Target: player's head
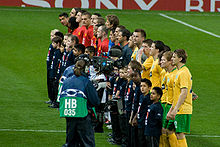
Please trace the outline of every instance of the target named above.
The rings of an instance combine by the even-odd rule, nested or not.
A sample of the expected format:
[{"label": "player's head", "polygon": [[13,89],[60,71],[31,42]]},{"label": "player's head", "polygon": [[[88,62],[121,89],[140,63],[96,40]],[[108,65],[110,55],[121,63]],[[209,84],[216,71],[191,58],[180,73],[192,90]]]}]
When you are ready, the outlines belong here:
[{"label": "player's head", "polygon": [[93,20],[93,24],[94,26],[99,25],[105,25],[105,19],[101,17],[99,17]]},{"label": "player's head", "polygon": [[134,40],[134,34],[132,32],[130,38],[129,36],[128,44],[129,48],[133,48],[132,49],[135,47]]},{"label": "player's head", "polygon": [[187,54],[185,50],[183,49],[177,49],[176,51],[175,49],[172,59],[173,64],[176,65],[179,63],[181,63],[185,64],[187,60]]},{"label": "player's head", "polygon": [[107,30],[106,26],[100,26],[99,28],[98,26],[97,34],[97,38],[100,38],[107,37],[108,33],[108,28]]},{"label": "player's head", "polygon": [[62,25],[67,26],[68,24],[68,14],[64,12],[65,13],[61,13],[59,16],[59,19]]},{"label": "player's head", "polygon": [[162,41],[156,40],[158,41],[154,41],[152,44],[150,54],[152,56],[158,55],[160,52],[164,51],[164,43]]},{"label": "player's head", "polygon": [[82,8],[72,8],[72,10],[70,12],[70,17],[75,17],[77,14],[81,9]]},{"label": "player's head", "polygon": [[92,46],[87,46],[85,50],[85,54],[89,55],[89,58],[92,59],[95,54],[95,48]]},{"label": "player's head", "polygon": [[125,29],[126,29],[126,27],[122,25],[118,25],[115,29],[115,34],[116,38],[117,38],[120,31],[120,30]]},{"label": "player's head", "polygon": [[155,43],[155,48],[159,50],[159,52],[160,52],[164,51],[164,47],[165,45],[162,41],[158,40],[153,42]]},{"label": "player's head", "polygon": [[75,17],[76,17],[76,22],[81,23],[82,19],[82,14],[87,11],[84,10],[82,10],[78,11],[78,12]]},{"label": "player's head", "polygon": [[160,65],[161,67],[167,69],[171,64],[172,66],[172,59],[171,61],[173,54],[173,52],[169,51],[165,51],[167,52],[164,52],[162,56],[160,61]]},{"label": "player's head", "polygon": [[138,46],[142,45],[142,43],[146,37],[146,32],[142,29],[136,29],[134,32],[134,43]]},{"label": "player's head", "polygon": [[73,53],[75,56],[80,56],[78,55],[84,54],[85,50],[85,46],[82,44],[77,44],[74,46]]},{"label": "player's head", "polygon": [[149,39],[145,39],[142,44],[143,50],[143,51],[145,54],[145,55],[149,56],[151,48],[151,46],[153,42],[153,40]]},{"label": "player's head", "polygon": [[111,42],[115,42],[116,41],[116,37],[114,31],[115,33],[115,29],[113,27],[111,30],[110,28],[109,40],[110,38]]},{"label": "player's head", "polygon": [[87,12],[84,12],[82,15],[82,24],[86,27],[90,26],[91,22],[91,13]]},{"label": "player's head", "polygon": [[158,102],[162,96],[163,94],[162,89],[159,87],[153,87],[152,91],[151,92],[150,99],[155,102]]},{"label": "player's head", "polygon": [[120,44],[124,42],[124,41],[128,41],[131,34],[129,30],[125,29],[121,29],[118,34],[117,38]]},{"label": "player's head", "polygon": [[94,20],[95,20],[99,17],[101,17],[101,14],[97,13],[93,13],[91,16],[91,25],[94,25]]},{"label": "player's head", "polygon": [[119,18],[115,15],[107,15],[106,18],[107,19],[105,24],[107,28],[107,29],[116,28],[119,24]]},{"label": "player's head", "polygon": [[141,92],[145,95],[149,93],[152,86],[152,85],[151,81],[145,78],[143,79],[141,79],[141,86],[140,84],[141,88]]}]

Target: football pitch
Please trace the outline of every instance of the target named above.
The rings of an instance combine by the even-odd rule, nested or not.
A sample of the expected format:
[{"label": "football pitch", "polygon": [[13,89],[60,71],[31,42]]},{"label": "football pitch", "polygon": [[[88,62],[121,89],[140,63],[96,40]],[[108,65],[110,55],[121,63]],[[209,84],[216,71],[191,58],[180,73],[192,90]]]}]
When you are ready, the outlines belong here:
[{"label": "football pitch", "polygon": [[[69,14],[70,9],[24,8],[0,7],[0,83],[0,146],[26,146],[47,147],[62,146],[65,142],[65,119],[61,119],[57,110],[49,108],[44,102],[48,100],[47,96],[46,77],[46,58],[48,49],[50,42],[50,31],[56,28],[66,33],[68,29],[61,25],[58,19],[58,15],[62,12],[68,12]],[[193,91],[198,94],[199,99],[193,102],[193,112],[191,124],[191,134],[187,136],[188,147],[220,147],[220,56],[220,13],[177,12],[157,11],[125,10],[96,10],[92,9],[87,11],[92,13],[97,12],[105,16],[108,14],[114,14],[118,16],[120,20],[120,24],[126,26],[131,32],[138,28],[144,29],[147,33],[147,38],[164,41],[172,50],[180,48],[186,49],[188,56],[187,65],[191,71],[193,78]],[[95,134],[97,147],[107,147],[112,146],[106,140],[108,130],[104,133],[100,134]]]}]

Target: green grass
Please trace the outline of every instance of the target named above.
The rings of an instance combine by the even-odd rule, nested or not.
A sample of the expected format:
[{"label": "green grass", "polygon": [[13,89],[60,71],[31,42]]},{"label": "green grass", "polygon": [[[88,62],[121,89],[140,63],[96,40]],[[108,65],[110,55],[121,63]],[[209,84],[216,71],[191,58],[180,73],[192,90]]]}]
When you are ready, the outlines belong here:
[{"label": "green grass", "polygon": [[[43,102],[47,100],[46,76],[46,58],[48,47],[50,43],[49,37],[51,29],[57,28],[64,32],[68,31],[58,22],[58,16],[60,12],[69,12],[70,9],[23,8],[22,8],[0,7],[0,44],[0,70],[1,72],[0,77],[1,81],[0,112],[1,119],[0,124],[0,129],[54,130],[65,130],[65,119],[60,119],[57,110],[49,109]],[[198,31],[158,15],[158,13],[162,13],[185,22],[216,34],[220,36],[220,17],[219,13],[197,13],[154,11],[127,10],[123,11],[117,10],[95,10],[93,9],[89,12],[99,12],[104,16],[108,14],[116,14],[120,19],[121,24],[126,26],[129,30],[133,31],[137,28],[142,28],[146,30],[148,38],[155,40],[162,40],[173,49],[182,48],[186,49],[189,56],[187,64],[191,71],[193,76],[193,89],[199,96],[199,100],[194,102],[194,108],[191,125],[191,134],[198,135],[216,135],[220,136],[220,121],[219,117],[220,111],[219,107],[220,103],[219,96],[220,86],[220,62],[219,58],[220,52],[220,39]],[[65,132],[54,133],[38,132],[28,132],[0,131],[0,146],[61,146],[65,141]],[[205,146],[214,147],[220,146],[220,138],[209,138],[188,136],[187,140],[190,147]],[[106,141],[106,133],[104,134],[96,134],[96,146],[100,147],[105,146],[111,146]]]}]

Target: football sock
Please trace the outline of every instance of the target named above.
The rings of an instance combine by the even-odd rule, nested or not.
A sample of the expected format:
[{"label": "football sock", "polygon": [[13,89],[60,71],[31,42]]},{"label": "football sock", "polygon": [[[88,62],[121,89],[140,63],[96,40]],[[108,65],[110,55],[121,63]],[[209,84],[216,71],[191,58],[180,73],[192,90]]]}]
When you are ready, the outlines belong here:
[{"label": "football sock", "polygon": [[187,145],[186,138],[182,139],[179,139],[178,142],[179,147],[189,147]]},{"label": "football sock", "polygon": [[167,139],[167,135],[166,134],[162,134],[160,137],[160,140],[159,147],[169,147],[169,143]]},{"label": "football sock", "polygon": [[159,147],[164,147],[164,143],[163,134],[160,136]]},{"label": "football sock", "polygon": [[169,141],[170,147],[177,147],[178,144],[177,139],[175,133],[171,133],[173,134],[168,135],[168,139]]}]

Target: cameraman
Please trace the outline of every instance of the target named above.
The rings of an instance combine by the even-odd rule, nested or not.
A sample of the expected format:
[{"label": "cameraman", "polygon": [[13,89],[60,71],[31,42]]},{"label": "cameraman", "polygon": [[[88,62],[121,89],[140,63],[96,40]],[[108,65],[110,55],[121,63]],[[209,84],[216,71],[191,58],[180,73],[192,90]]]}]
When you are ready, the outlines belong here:
[{"label": "cameraman", "polygon": [[[118,74],[114,74],[114,75],[110,80],[111,85],[110,89],[111,89],[108,94],[109,94],[109,99],[111,100],[107,103],[110,103],[111,109],[110,107],[110,111],[112,126],[112,139],[109,139],[108,141],[114,144],[121,144],[122,142],[122,134],[124,134],[125,133],[121,132],[120,121],[120,116],[118,108],[118,99],[120,99],[122,97],[123,93],[120,88],[121,88],[122,84],[127,85],[125,84],[124,84],[123,80],[119,80],[120,78],[116,75]],[[109,55],[112,60],[114,60],[114,69],[118,69],[122,68],[122,61],[120,57],[122,56],[122,50],[120,46],[116,45],[111,48],[109,52]]]},{"label": "cameraman", "polygon": [[[99,71],[99,68],[93,68],[95,67],[91,64],[90,63],[89,70],[89,77],[90,81],[92,81],[96,88],[98,95],[100,99],[100,105],[95,107],[95,111],[97,115],[97,118],[95,119],[94,130],[95,132],[102,133],[104,132],[103,126],[104,120],[103,121],[104,113],[104,108],[107,97],[106,90],[106,76],[101,72],[103,71]],[[87,46],[85,50],[85,54],[87,54],[91,62],[92,60],[93,62],[93,57],[95,53],[95,48],[92,46]]]},{"label": "cameraman", "polygon": [[[85,60],[78,60],[75,65],[74,70],[74,75],[68,78],[63,82],[63,86],[61,91],[60,100],[60,117],[65,117],[66,119],[67,126],[66,141],[68,147],[73,146],[81,145],[84,146],[94,147],[95,145],[94,132],[92,126],[90,113],[93,106],[95,106],[99,105],[100,101],[97,94],[96,90],[91,82],[87,77],[86,70],[86,69],[88,65]],[[79,140],[77,139],[75,138],[79,138]]]}]

